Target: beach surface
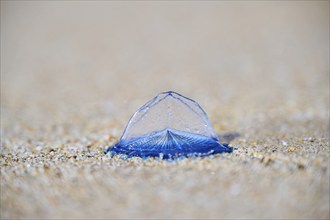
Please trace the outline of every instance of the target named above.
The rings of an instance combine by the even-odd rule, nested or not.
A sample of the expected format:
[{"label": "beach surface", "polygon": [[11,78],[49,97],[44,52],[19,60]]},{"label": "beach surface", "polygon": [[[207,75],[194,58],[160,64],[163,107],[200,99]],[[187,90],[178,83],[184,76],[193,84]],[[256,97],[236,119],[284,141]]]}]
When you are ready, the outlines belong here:
[{"label": "beach surface", "polygon": [[[329,219],[329,1],[301,1],[195,2],[183,1],[177,2],[55,1],[1,1],[1,140],[0,155],[1,177],[1,219],[26,218],[32,219],[161,218],[188,218],[201,219],[242,218]],[[191,158],[169,161],[151,158],[144,160],[140,158],[123,159],[117,156],[111,157],[103,153],[104,148],[111,146],[118,141],[131,115],[140,107],[159,93],[173,90],[198,102],[207,113],[221,141],[236,147],[233,152],[201,158]]]}]

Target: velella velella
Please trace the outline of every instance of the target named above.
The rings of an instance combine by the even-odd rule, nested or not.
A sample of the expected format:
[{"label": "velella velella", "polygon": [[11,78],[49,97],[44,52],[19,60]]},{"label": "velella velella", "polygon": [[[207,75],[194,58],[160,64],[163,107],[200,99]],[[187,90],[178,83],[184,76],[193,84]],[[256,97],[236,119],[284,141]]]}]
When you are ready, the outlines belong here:
[{"label": "velella velella", "polygon": [[106,152],[112,155],[117,154],[122,154],[131,157],[135,156],[144,158],[149,157],[155,157],[170,158],[193,155],[204,156],[226,152],[232,152],[232,148],[226,144],[220,143],[217,135],[213,129],[206,113],[197,102],[184,96],[172,91],[161,93],[152,99],[135,112],[130,119],[118,143],[113,146],[108,148]]}]

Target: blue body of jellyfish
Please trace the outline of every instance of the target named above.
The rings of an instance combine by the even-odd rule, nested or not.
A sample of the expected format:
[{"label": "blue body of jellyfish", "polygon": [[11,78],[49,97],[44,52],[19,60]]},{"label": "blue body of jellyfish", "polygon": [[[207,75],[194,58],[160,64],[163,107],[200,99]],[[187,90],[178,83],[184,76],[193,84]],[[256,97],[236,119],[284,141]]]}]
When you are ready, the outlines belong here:
[{"label": "blue body of jellyfish", "polygon": [[218,137],[214,131],[204,110],[200,107],[198,103],[175,92],[169,91],[160,94],[151,100],[143,106],[131,117],[119,142],[105,151],[111,154],[122,154],[131,157],[135,156],[144,158],[149,157],[161,157],[165,159],[186,156],[206,156],[225,152],[230,153],[233,149],[226,144],[220,143]]}]

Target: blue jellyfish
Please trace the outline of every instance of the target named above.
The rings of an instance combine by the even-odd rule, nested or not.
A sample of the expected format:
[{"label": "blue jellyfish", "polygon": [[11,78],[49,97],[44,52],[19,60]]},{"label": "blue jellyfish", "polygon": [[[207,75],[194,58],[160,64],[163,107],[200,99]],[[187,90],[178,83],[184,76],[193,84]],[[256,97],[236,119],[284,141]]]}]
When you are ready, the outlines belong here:
[{"label": "blue jellyfish", "polygon": [[129,157],[135,156],[144,158],[149,157],[161,157],[165,159],[192,155],[203,156],[226,152],[232,152],[232,148],[226,144],[220,143],[217,135],[213,129],[207,115],[198,103],[173,91],[167,91],[159,94],[144,105],[133,114],[128,123],[119,142],[105,151],[111,154],[123,154]]}]

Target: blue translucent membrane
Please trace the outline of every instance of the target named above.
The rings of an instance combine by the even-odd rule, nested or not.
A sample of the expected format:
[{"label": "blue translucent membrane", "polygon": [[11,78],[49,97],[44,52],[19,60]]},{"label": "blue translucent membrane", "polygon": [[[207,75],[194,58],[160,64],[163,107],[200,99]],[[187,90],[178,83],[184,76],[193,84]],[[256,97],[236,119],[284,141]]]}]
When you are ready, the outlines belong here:
[{"label": "blue translucent membrane", "polygon": [[142,157],[156,157],[160,156],[165,159],[174,157],[194,155],[205,156],[218,153],[227,152],[232,152],[232,148],[225,144],[221,144],[209,121],[208,117],[198,103],[175,92],[169,91],[160,94],[151,100],[143,106],[131,117],[119,142],[106,150],[111,154],[123,154],[129,157],[135,156]]}]

